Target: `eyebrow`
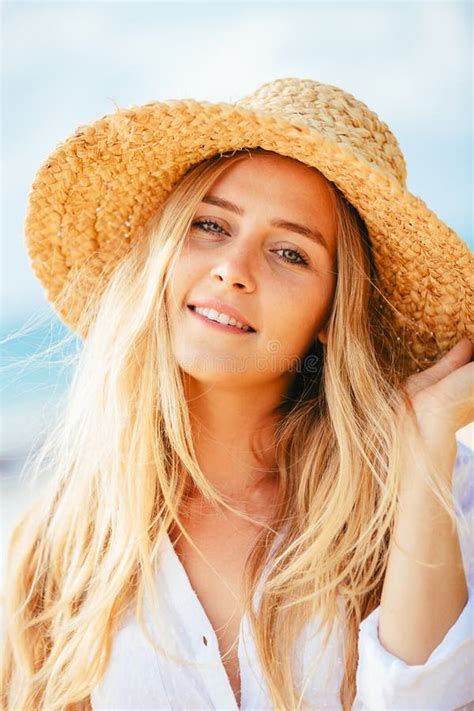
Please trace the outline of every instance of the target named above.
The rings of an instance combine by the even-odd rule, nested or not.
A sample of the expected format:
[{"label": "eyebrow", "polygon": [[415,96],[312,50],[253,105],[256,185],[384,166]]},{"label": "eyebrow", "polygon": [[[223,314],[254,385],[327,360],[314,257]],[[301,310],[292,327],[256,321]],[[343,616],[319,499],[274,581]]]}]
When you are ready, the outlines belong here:
[{"label": "eyebrow", "polygon": [[[297,223],[283,219],[275,218],[270,223],[272,226],[294,232],[306,237],[328,250],[328,246],[322,234],[319,230]],[[244,209],[229,201],[214,195],[205,195],[201,202],[214,205],[230,211],[240,216],[244,216]]]}]

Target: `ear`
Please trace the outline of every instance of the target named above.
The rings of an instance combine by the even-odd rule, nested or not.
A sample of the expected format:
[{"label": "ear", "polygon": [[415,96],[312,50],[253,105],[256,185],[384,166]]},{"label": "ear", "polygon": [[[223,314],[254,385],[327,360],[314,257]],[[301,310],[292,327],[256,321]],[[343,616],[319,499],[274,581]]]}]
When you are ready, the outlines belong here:
[{"label": "ear", "polygon": [[328,339],[328,335],[326,329],[321,329],[318,333],[315,340],[319,340],[321,344],[326,344]]}]

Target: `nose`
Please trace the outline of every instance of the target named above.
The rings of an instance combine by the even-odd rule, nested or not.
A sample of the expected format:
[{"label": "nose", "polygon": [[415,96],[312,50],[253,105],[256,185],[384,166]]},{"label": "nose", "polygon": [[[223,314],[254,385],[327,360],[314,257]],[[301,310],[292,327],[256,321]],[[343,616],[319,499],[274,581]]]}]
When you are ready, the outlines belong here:
[{"label": "nose", "polygon": [[220,256],[217,263],[213,267],[211,271],[211,276],[213,280],[219,281],[224,283],[230,288],[235,288],[249,292],[255,290],[255,280],[251,270],[252,256],[250,250],[241,247],[228,251]]}]

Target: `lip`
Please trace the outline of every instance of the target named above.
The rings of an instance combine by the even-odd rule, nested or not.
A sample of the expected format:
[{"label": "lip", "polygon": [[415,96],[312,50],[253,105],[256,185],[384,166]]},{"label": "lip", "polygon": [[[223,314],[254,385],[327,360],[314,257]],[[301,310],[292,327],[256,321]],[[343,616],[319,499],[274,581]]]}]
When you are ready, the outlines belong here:
[{"label": "lip", "polygon": [[237,309],[218,300],[214,299],[195,299],[187,305],[188,307],[194,306],[210,308],[214,309],[220,313],[223,313],[232,317],[244,325],[250,327],[255,332],[256,330]]}]

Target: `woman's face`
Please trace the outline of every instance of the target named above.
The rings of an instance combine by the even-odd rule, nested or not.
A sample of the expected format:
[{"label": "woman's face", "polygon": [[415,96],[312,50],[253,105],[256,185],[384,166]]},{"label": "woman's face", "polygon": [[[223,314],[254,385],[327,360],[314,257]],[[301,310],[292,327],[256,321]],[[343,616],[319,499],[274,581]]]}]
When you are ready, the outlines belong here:
[{"label": "woman's face", "polygon": [[[290,370],[307,351],[315,338],[326,340],[322,322],[330,307],[335,288],[336,220],[329,187],[322,176],[295,160],[277,155],[252,154],[232,165],[219,176],[197,208],[181,254],[174,268],[166,295],[174,353],[181,369],[201,381],[234,384],[250,384],[283,378],[291,382]],[[253,330],[244,330],[232,322],[228,325],[208,318],[226,322],[225,314],[251,326]],[[207,316],[195,311],[196,305],[213,309]]]}]

